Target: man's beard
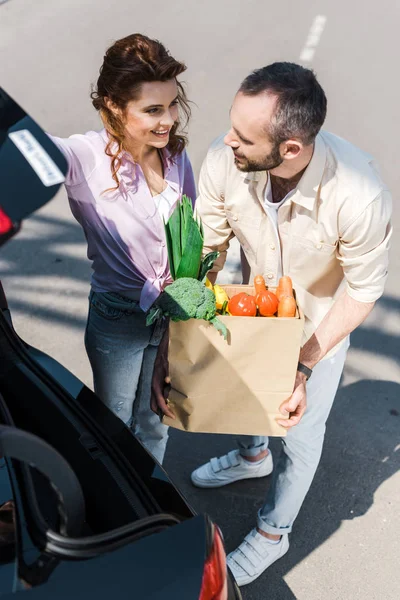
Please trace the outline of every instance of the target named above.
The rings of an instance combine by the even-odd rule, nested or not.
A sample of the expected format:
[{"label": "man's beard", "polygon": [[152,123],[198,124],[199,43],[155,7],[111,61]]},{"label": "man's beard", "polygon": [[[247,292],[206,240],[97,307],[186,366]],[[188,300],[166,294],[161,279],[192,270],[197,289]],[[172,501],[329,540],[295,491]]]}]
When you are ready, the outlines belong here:
[{"label": "man's beard", "polygon": [[272,149],[271,153],[264,158],[259,160],[249,160],[243,155],[237,155],[242,159],[240,163],[238,163],[235,156],[235,165],[240,171],[247,172],[269,171],[276,168],[282,164],[283,160],[280,154],[280,144],[275,144]]}]

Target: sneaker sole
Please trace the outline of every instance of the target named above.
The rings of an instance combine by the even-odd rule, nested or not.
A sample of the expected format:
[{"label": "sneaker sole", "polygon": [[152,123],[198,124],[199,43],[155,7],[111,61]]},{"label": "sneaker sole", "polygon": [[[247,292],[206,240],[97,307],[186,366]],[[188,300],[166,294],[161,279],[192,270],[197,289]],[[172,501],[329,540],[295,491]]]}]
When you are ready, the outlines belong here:
[{"label": "sneaker sole", "polygon": [[209,481],[199,480],[195,478],[194,474],[191,475],[191,480],[194,486],[201,488],[214,488],[223,487],[232,483],[242,480],[258,478],[262,478],[267,476],[271,474],[273,469],[271,469],[267,472],[262,474],[256,475],[251,474],[238,477],[225,482],[215,481],[217,482]]}]

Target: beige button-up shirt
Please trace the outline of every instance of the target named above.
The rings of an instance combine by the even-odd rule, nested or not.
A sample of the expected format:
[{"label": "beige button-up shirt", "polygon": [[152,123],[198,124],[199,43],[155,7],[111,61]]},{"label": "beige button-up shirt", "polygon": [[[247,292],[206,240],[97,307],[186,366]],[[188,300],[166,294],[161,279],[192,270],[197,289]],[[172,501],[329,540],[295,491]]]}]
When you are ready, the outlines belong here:
[{"label": "beige button-up shirt", "polygon": [[[312,335],[344,287],[352,298],[361,302],[374,302],[382,295],[387,274],[389,241],[391,234],[391,195],[381,179],[372,157],[341,138],[327,132],[320,132],[316,138],[313,156],[294,193],[278,210],[278,230],[280,241],[283,274],[292,278],[298,301],[305,315],[304,343]],[[209,150],[201,169],[197,212],[203,221],[205,242],[204,253],[219,250],[220,256],[213,268],[214,272],[221,270],[225,262],[230,240],[236,236],[245,254],[251,270],[251,278],[261,273],[270,287],[277,286],[279,249],[273,227],[264,208],[264,198],[268,172],[242,173],[235,167],[232,148],[225,146],[222,137],[214,142]]]}]

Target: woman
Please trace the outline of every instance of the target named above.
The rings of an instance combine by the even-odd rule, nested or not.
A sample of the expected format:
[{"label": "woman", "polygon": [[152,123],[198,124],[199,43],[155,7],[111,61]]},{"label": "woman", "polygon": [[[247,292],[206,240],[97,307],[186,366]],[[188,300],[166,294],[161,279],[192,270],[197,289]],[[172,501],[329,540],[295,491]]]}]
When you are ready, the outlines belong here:
[{"label": "woman", "polygon": [[176,79],[187,67],[172,58],[163,45],[142,35],[134,34],[118,41],[106,51],[95,91],[91,95],[94,107],[99,111],[104,127],[102,131],[73,136],[67,139],[52,138],[63,152],[69,163],[66,187],[72,212],[84,231],[88,244],[88,254],[93,270],[85,344],[93,372],[95,391],[105,404],[129,426],[161,464],[167,441],[168,429],[150,409],[151,378],[158,347],[166,326],[160,322],[152,327],[146,327],[146,313],[165,286],[171,282],[163,224],[183,193],[195,199],[195,188],[192,168],[185,151],[186,139],[180,132],[179,109],[189,118],[190,112],[182,85]]}]

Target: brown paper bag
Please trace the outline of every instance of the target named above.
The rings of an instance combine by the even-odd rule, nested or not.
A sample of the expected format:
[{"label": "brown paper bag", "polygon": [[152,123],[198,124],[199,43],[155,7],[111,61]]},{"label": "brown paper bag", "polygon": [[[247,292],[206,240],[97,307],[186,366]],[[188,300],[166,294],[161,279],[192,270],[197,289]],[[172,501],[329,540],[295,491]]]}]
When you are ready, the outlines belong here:
[{"label": "brown paper bag", "polygon": [[[224,433],[254,435],[284,436],[287,431],[276,422],[277,417],[284,418],[279,411],[280,404],[291,396],[294,385],[304,323],[304,318],[300,310],[295,318],[238,317],[226,316],[221,317],[229,331],[227,342],[213,326],[202,320],[191,319],[185,322],[171,323],[169,355],[171,383],[172,387],[169,397],[169,406],[176,416],[175,420],[165,417],[162,422],[175,428],[192,432]],[[254,293],[252,286],[223,286],[230,296],[242,291]]]}]

